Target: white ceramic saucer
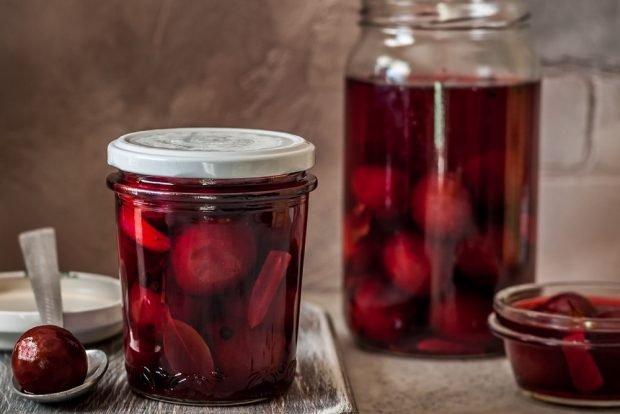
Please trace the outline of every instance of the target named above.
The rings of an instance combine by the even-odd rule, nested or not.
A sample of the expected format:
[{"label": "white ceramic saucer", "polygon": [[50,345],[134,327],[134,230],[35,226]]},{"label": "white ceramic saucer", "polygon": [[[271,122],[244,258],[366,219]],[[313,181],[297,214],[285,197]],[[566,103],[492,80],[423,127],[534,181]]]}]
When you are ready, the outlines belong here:
[{"label": "white ceramic saucer", "polygon": [[[61,282],[61,291],[63,303],[64,327],[69,330],[84,344],[88,344],[100,341],[115,335],[122,331],[121,288],[118,280],[107,276],[77,272],[62,273]],[[41,324],[30,282],[22,271],[0,273],[0,350],[11,350],[21,334],[28,329]]]}]

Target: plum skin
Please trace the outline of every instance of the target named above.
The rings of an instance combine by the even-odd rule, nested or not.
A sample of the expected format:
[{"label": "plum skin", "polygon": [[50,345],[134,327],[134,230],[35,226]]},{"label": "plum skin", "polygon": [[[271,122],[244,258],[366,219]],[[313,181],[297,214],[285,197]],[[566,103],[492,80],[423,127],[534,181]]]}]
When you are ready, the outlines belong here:
[{"label": "plum skin", "polygon": [[47,394],[59,392],[81,385],[85,380],[87,372],[87,358],[85,349],[72,333],[61,327],[50,325],[44,325],[32,328],[27,331],[19,338],[14,347],[12,357],[12,368],[14,377],[24,392],[35,394]]},{"label": "plum skin", "polygon": [[412,220],[429,236],[458,239],[465,231],[472,219],[472,210],[467,189],[455,175],[437,175],[431,174],[418,182],[412,193],[411,202]]},{"label": "plum skin", "polygon": [[431,266],[424,247],[424,243],[413,235],[408,233],[400,233],[393,236],[390,240],[386,242],[383,252],[383,256],[384,266],[389,277],[396,286],[413,296],[424,297],[430,293],[431,283]]},{"label": "plum skin", "polygon": [[550,313],[574,317],[594,317],[597,313],[595,306],[591,303],[589,299],[577,293],[571,292],[563,292],[555,295],[549,298],[543,303],[536,306],[534,310],[542,312]]},{"label": "plum skin", "polygon": [[209,294],[230,286],[242,280],[255,264],[257,253],[256,241],[252,230],[248,224],[233,222],[204,222],[192,225],[183,231],[176,239],[173,247],[171,260],[177,283],[181,288],[193,295]]}]

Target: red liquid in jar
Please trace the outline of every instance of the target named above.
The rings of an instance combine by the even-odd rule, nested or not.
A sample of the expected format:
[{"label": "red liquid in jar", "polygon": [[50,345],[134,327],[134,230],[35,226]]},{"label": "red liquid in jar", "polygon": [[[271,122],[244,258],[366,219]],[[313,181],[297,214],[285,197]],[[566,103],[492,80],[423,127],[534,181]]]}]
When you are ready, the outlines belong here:
[{"label": "red liquid in jar", "polygon": [[[583,343],[576,346],[535,344],[513,340],[506,340],[506,348],[517,382],[522,389],[542,395],[562,399],[603,401],[620,400],[620,330],[608,329],[590,333],[577,327],[571,330],[536,326],[516,322],[500,317],[501,324],[517,332],[544,338],[553,338],[566,341],[571,340]],[[588,297],[588,301],[594,313],[587,317],[606,319],[620,317],[620,300],[616,298]],[[550,312],[550,308],[547,304],[549,297],[538,297],[517,302],[512,306],[544,312]],[[551,311],[551,313],[567,316],[572,313]]]},{"label": "red liquid in jar", "polygon": [[539,83],[504,84],[497,82],[471,86],[449,82],[404,86],[383,84],[348,79],[346,105],[346,172],[344,241],[346,314],[349,326],[360,343],[369,347],[405,353],[435,355],[469,355],[499,352],[502,345],[488,331],[486,319],[491,310],[494,292],[504,286],[533,281],[536,210]]},{"label": "red liquid in jar", "polygon": [[247,402],[276,396],[285,392],[294,379],[296,360],[297,320],[307,205],[302,197],[300,202],[273,202],[267,208],[249,204],[246,209],[236,204],[232,211],[218,210],[206,212],[187,203],[181,208],[151,200],[147,204],[126,195],[117,195],[120,270],[124,289],[125,350],[128,381],[135,391],[169,400],[221,403]]}]

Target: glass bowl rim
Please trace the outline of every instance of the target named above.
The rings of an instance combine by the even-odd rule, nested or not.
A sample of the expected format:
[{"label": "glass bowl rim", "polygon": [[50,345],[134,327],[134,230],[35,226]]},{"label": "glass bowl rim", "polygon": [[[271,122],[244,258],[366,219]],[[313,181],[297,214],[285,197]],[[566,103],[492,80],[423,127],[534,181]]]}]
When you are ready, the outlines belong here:
[{"label": "glass bowl rim", "polygon": [[[582,331],[586,333],[620,333],[620,318],[580,317],[561,315],[521,308],[511,305],[516,301],[540,296],[546,288],[558,288],[579,293],[588,288],[596,289],[601,292],[600,297],[611,298],[617,297],[620,304],[620,283],[604,281],[579,281],[575,282],[556,282],[523,284],[504,288],[495,294],[493,305],[495,320],[488,319],[492,329],[501,336],[513,336],[521,339],[527,337],[528,341],[543,342],[549,345],[574,345],[576,341],[566,341],[517,332],[500,323],[502,318],[521,325],[530,326],[561,331]],[[611,345],[611,343],[592,344],[596,346]],[[612,345],[618,346],[620,342]]]},{"label": "glass bowl rim", "polygon": [[620,347],[620,342],[608,342],[602,343],[596,342],[592,342],[586,339],[582,341],[574,339],[570,340],[543,336],[520,332],[503,325],[495,313],[489,315],[487,322],[490,329],[493,334],[501,339],[506,340],[516,341],[534,346],[561,347],[566,347],[587,348],[588,350],[604,348],[616,348]]}]

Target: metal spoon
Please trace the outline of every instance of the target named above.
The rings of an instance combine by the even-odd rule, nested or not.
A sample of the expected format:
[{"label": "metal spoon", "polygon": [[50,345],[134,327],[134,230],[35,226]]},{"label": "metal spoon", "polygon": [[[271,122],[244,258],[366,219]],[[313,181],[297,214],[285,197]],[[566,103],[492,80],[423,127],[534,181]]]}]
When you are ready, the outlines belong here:
[{"label": "metal spoon", "polygon": [[19,385],[14,377],[12,378],[13,390],[16,394],[28,399],[42,403],[55,403],[69,400],[78,397],[87,393],[94,387],[106,371],[108,366],[108,362],[107,355],[102,350],[86,350],[88,362],[88,371],[84,383],[78,386],[61,392],[46,394],[31,394],[22,392]]},{"label": "metal spoon", "polygon": [[[58,266],[55,231],[51,228],[43,228],[19,234],[19,240],[28,275],[30,278],[42,324],[51,324],[63,327],[62,301],[60,287],[60,274]],[[15,378],[12,379],[14,392],[21,396],[38,402],[49,403],[65,401],[81,396],[91,390],[107,370],[108,364],[107,354],[100,350],[87,350],[87,356],[88,368],[86,378],[83,384],[61,392],[48,394],[31,394],[22,392]]]}]

